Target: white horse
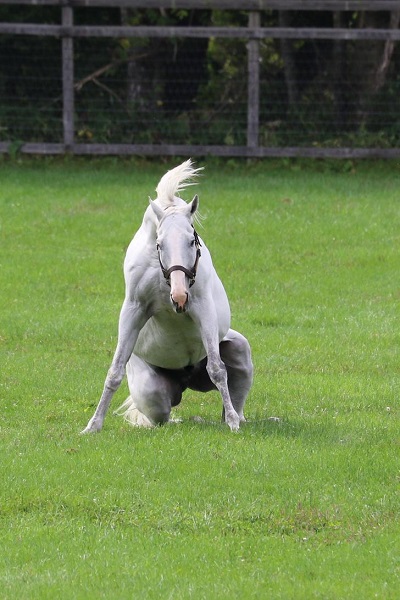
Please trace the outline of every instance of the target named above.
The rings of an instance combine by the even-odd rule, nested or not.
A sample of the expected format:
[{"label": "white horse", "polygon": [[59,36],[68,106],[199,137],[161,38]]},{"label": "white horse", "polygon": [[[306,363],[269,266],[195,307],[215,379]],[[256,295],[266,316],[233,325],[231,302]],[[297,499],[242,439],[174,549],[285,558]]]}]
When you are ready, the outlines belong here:
[{"label": "white horse", "polygon": [[163,175],[156,189],[157,195],[145,212],[142,224],[129,245],[124,264],[126,291],[119,319],[118,343],[98,406],[83,433],[100,431],[113,394],[121,383],[126,370],[130,395],[121,408],[126,419],[135,425],[151,427],[169,421],[171,409],[181,401],[183,391],[188,388],[204,392],[214,389],[219,389],[223,404],[222,417],[232,430],[238,430],[240,422],[245,420],[243,409],[252,381],[253,370],[249,343],[242,335],[230,328],[230,309],[225,290],[214,268],[209,251],[194,229],[193,222],[198,205],[197,194],[189,204],[176,195],[191,183],[200,169],[194,168],[190,159]]}]

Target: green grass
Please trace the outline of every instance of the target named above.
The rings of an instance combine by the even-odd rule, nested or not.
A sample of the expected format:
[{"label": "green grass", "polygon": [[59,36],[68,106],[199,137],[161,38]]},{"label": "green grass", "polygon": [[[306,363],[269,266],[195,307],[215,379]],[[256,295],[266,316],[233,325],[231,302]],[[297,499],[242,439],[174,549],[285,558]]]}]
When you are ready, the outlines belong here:
[{"label": "green grass", "polygon": [[[0,503],[0,596],[6,600],[127,598],[219,599],[398,599],[400,591],[399,353],[400,167],[397,163],[343,163],[267,161],[257,163],[208,161],[199,189],[201,211],[206,217],[201,235],[208,244],[231,301],[234,327],[246,335],[252,346],[256,377],[247,405],[248,423],[235,435],[219,422],[221,407],[218,395],[187,392],[176,414],[184,423],[151,430],[135,430],[111,413],[126,396],[126,385],[118,391],[100,435],[78,436],[96,407],[116,341],[117,319],[123,296],[122,259],[160,176],[178,161],[62,160],[0,161],[0,400],[1,480]],[[192,422],[192,415],[202,416],[203,422]]]}]

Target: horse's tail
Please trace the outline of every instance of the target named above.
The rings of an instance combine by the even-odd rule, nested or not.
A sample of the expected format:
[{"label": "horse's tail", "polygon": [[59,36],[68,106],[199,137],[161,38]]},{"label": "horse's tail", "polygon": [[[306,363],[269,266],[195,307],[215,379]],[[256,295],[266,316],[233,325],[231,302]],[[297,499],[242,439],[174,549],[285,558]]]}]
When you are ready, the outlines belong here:
[{"label": "horse's tail", "polygon": [[176,167],[168,171],[160,180],[156,189],[157,195],[157,199],[160,203],[165,208],[174,204],[174,199],[177,193],[191,185],[195,185],[197,182],[193,180],[203,168],[195,168],[191,159],[189,159]]}]

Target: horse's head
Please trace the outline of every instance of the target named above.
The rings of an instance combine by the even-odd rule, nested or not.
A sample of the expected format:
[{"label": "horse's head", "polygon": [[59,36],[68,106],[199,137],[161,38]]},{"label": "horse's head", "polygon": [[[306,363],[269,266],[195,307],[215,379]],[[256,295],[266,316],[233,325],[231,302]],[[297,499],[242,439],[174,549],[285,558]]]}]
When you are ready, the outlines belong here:
[{"label": "horse's head", "polygon": [[157,203],[151,202],[152,208],[158,220],[157,237],[157,248],[161,270],[167,283],[171,288],[170,298],[176,313],[186,312],[189,295],[189,288],[194,284],[196,276],[198,263],[200,256],[200,241],[193,225],[193,219],[198,206],[198,196],[196,195],[191,202],[185,206],[173,207],[164,211]]}]

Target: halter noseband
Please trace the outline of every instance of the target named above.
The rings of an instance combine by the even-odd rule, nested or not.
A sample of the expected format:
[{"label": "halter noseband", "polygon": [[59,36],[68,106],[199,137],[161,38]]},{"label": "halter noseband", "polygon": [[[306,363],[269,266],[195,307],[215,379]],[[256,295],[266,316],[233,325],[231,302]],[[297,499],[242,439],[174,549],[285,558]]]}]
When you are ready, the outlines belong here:
[{"label": "halter noseband", "polygon": [[163,275],[166,280],[167,285],[170,285],[170,279],[171,273],[178,270],[184,272],[188,276],[190,280],[189,287],[192,287],[195,282],[197,271],[199,259],[201,255],[200,249],[201,245],[199,237],[195,229],[193,227],[194,234],[194,238],[196,249],[196,257],[195,262],[191,270],[181,265],[174,265],[167,269],[164,266],[161,260],[160,247],[157,242],[157,248],[159,261],[161,269]]}]

